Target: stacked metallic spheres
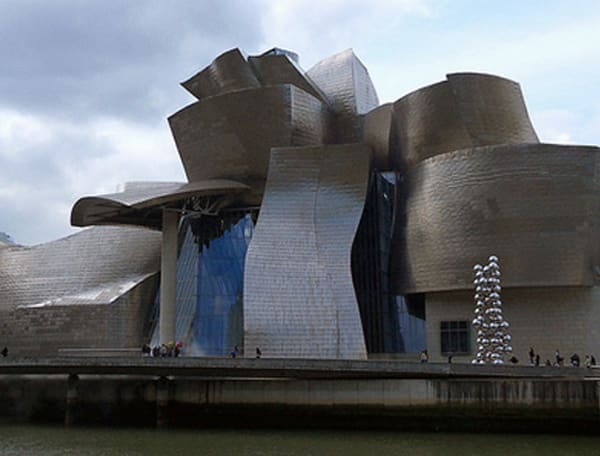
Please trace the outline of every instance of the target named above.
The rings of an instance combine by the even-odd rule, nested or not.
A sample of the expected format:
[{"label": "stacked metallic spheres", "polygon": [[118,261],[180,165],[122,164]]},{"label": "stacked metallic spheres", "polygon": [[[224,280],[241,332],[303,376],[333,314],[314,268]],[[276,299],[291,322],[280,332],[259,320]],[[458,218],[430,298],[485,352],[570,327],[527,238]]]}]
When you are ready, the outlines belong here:
[{"label": "stacked metallic spheres", "polygon": [[474,282],[475,288],[475,317],[472,324],[477,332],[477,352],[472,364],[504,364],[504,355],[512,352],[511,339],[509,332],[510,325],[503,317],[500,295],[501,288],[500,281],[501,273],[497,256],[489,256],[488,264],[484,266],[477,264],[473,267],[475,276]]}]

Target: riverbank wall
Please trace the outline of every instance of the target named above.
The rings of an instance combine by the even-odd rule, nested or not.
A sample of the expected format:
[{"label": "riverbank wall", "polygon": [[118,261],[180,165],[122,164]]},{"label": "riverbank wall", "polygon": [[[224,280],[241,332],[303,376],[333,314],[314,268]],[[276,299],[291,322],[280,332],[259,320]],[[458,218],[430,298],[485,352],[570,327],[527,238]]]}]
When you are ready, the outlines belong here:
[{"label": "riverbank wall", "polygon": [[21,361],[0,364],[0,420],[7,422],[45,422],[64,423],[68,426],[89,425],[167,427],[282,427],[465,431],[553,432],[599,434],[600,425],[599,380],[593,370],[581,368],[528,368],[512,369],[508,366],[499,369],[461,366],[361,362],[357,364],[332,362],[329,370],[326,362],[267,360],[231,360],[172,360],[91,360],[43,362]]}]

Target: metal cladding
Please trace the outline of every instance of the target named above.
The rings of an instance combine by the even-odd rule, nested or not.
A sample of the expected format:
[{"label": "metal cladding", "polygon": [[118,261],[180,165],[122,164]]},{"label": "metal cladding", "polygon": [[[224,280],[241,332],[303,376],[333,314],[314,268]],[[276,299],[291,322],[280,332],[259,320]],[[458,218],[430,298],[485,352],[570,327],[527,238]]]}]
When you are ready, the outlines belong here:
[{"label": "metal cladding", "polygon": [[591,286],[600,284],[600,182],[600,149],[596,147],[568,146],[533,143],[478,147],[436,156],[418,164],[406,172],[403,189],[406,199],[396,218],[395,246],[393,268],[395,292],[410,293],[465,289],[471,288],[471,266],[490,250],[503,260],[503,284],[507,287],[568,286]]},{"label": "metal cladding", "polygon": [[509,143],[536,143],[538,139],[530,121],[519,85],[510,80],[491,75],[468,73],[459,73],[446,76],[448,80],[420,89],[401,98],[394,103],[392,160],[394,168],[402,170],[432,156],[470,147]]},{"label": "metal cladding", "polygon": [[391,170],[390,153],[392,134],[392,125],[393,105],[389,102],[372,110],[365,116],[364,121],[363,142],[371,147],[373,153],[372,158],[374,168],[378,170]]},{"label": "metal cladding", "polygon": [[271,85],[292,84],[310,94],[324,103],[328,103],[327,98],[317,86],[304,74],[302,69],[292,60],[288,56],[283,54],[266,53],[260,56],[252,57],[248,59],[262,85],[266,86]]},{"label": "metal cladding", "polygon": [[244,203],[259,204],[267,173],[271,147],[319,145],[335,142],[358,142],[362,133],[362,116],[378,105],[377,95],[365,67],[350,50],[321,61],[305,74],[288,52],[276,48],[261,55],[246,60],[241,52],[233,50],[221,55],[210,65],[184,84],[189,90],[192,84],[199,87],[192,92],[201,100],[170,116],[169,123],[188,178],[192,181],[208,179],[231,179],[252,186],[252,191],[246,194]]},{"label": "metal cladding", "polygon": [[329,132],[329,114],[326,106],[308,93],[292,85],[287,84],[228,93],[202,100],[183,109],[168,119],[188,178],[191,182],[209,179],[231,179],[251,186],[258,194],[262,193],[267,173],[271,146],[283,146],[321,144],[328,141]]},{"label": "metal cladding", "polygon": [[366,68],[350,48],[320,61],[307,71],[307,75],[323,92],[327,97],[332,108],[337,113],[349,113],[357,115],[365,114],[379,105],[377,93]]},{"label": "metal cladding", "polygon": [[80,293],[89,289],[95,289],[103,284],[122,281],[132,277],[146,276],[159,270],[160,245],[160,234],[151,230],[123,227],[97,227],[48,243],[32,247],[17,246],[5,248],[0,251],[1,268],[6,277],[21,285],[23,292],[6,300],[11,290],[3,287],[4,283],[0,283],[0,303],[16,305],[36,305],[62,296]]},{"label": "metal cladding", "polygon": [[[243,251],[251,238],[245,261],[243,296],[223,289],[226,280],[213,280],[219,290],[209,297],[221,310],[224,303],[215,297],[229,296],[239,334],[243,312],[244,341],[247,357],[258,347],[266,356],[313,358],[367,358],[365,339],[351,271],[351,249],[365,209],[362,257],[377,261],[357,263],[370,283],[363,287],[382,309],[398,308],[395,294],[428,293],[428,309],[460,290],[471,290],[471,266],[492,252],[502,258],[505,287],[587,287],[600,285],[600,148],[540,144],[529,118],[518,83],[486,74],[460,73],[447,75],[447,80],[418,90],[381,107],[367,70],[350,49],[325,59],[304,74],[292,52],[276,48],[248,59],[237,48],[226,52],[182,85],[199,100],[168,118],[189,183],[131,183],[118,193],[81,198],[72,208],[72,225],[131,224],[161,229],[163,214],[173,228],[164,249],[174,255],[177,210],[188,213],[196,245],[215,244],[235,220],[259,217],[253,236],[243,233]],[[150,308],[156,293],[161,234],[137,228],[96,228],[48,244],[30,248],[0,244],[0,337],[26,353],[55,353],[59,347],[129,347],[141,344],[150,333]],[[366,325],[388,335],[398,327],[380,322],[392,315],[363,304]],[[210,310],[198,326],[198,339],[223,336],[213,321]],[[174,315],[176,296],[161,300],[161,316]],[[385,178],[385,186],[375,186],[378,198],[367,199],[367,184]],[[174,290],[175,261],[162,280]],[[214,274],[232,274],[219,257]],[[196,291],[190,293],[190,308],[195,307]],[[199,253],[195,251],[186,259],[193,263]],[[381,171],[395,171],[395,180]],[[423,295],[414,299],[424,307]]]},{"label": "metal cladding", "polygon": [[362,116],[379,105],[377,93],[366,68],[350,48],[342,52],[321,61],[307,71],[307,75],[322,91],[326,96],[333,111],[336,115],[336,143],[360,142],[362,135]]},{"label": "metal cladding", "polygon": [[352,145],[273,149],[268,180],[259,220],[246,258],[244,288],[244,333],[246,352],[258,347],[269,356],[282,357],[329,358],[366,358],[366,351],[358,307],[352,281],[350,262],[351,247],[363,209],[369,174],[369,147]]},{"label": "metal cladding", "polygon": [[179,207],[192,197],[218,195],[232,195],[248,189],[246,185],[232,181],[215,179],[189,183],[167,182],[131,182],[126,184],[122,192],[91,197],[83,197],[76,202],[71,212],[71,225],[76,226],[82,226],[112,224],[134,225],[160,229],[162,222],[162,209],[170,207]]},{"label": "metal cladding", "polygon": [[511,80],[492,75],[472,73],[456,73],[447,75],[448,82],[452,90],[460,117],[469,135],[474,146],[478,146],[509,143],[534,143],[539,141],[530,120],[519,84]]},{"label": "metal cladding", "polygon": [[[540,144],[529,118],[519,85],[513,81],[489,75],[466,73],[449,74],[445,81],[418,90],[394,102],[389,143],[390,166],[402,176],[397,191],[392,262],[392,281],[397,294],[467,289],[471,286],[469,272],[472,265],[492,250],[502,258],[506,269],[505,284],[510,287],[549,286],[585,286],[597,283],[599,233],[597,229],[599,216],[597,170],[599,160],[597,148]],[[365,140],[384,156],[387,131],[376,125],[366,130]]]},{"label": "metal cladding", "polygon": [[33,247],[14,246],[0,249],[0,318],[4,343],[10,345],[13,352],[56,353],[57,347],[93,347],[138,346],[142,338],[156,290],[160,255],[160,234],[151,230],[135,228],[96,227],[62,239]]},{"label": "metal cladding", "polygon": [[209,66],[181,84],[187,90],[198,99],[201,99],[233,91],[251,88],[258,88],[260,85],[246,58],[239,49],[235,48],[222,54],[213,61]]}]

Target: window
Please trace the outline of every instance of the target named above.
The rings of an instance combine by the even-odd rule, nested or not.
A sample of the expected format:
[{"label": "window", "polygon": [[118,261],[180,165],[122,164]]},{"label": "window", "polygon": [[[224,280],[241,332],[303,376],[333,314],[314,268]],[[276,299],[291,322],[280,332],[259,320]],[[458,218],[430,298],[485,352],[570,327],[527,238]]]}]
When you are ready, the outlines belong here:
[{"label": "window", "polygon": [[469,321],[443,321],[440,323],[441,343],[441,352],[443,355],[452,354],[470,354],[469,339]]}]

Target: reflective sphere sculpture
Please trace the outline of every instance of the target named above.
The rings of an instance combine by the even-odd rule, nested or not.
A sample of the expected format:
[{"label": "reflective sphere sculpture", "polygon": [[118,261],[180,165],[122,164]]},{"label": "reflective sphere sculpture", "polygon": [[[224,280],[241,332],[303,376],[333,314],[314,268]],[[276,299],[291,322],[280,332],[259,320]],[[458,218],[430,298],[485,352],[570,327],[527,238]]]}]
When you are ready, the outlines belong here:
[{"label": "reflective sphere sculpture", "polygon": [[488,264],[484,266],[478,264],[473,267],[475,278],[473,282],[475,289],[475,318],[471,323],[477,330],[477,336],[476,341],[478,350],[471,364],[493,364],[498,365],[504,363],[504,354],[512,353],[511,337],[508,333],[509,323],[503,319],[502,304],[500,294],[501,289],[500,282],[500,269],[498,257],[491,255],[488,260]]}]

